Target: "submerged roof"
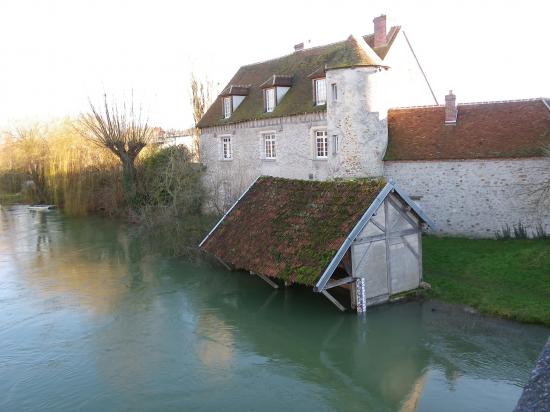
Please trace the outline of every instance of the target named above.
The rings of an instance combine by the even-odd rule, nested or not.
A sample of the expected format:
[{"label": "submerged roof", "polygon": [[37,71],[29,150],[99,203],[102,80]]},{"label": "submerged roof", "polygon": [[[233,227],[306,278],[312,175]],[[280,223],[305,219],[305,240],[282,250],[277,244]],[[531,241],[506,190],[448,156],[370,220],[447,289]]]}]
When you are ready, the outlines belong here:
[{"label": "submerged roof", "polygon": [[383,180],[362,179],[358,180],[325,182],[294,180],[261,176],[202,244],[201,249],[237,268],[284,280],[314,286],[317,281],[351,232],[385,185]]},{"label": "submerged roof", "polygon": [[[385,66],[383,60],[400,30],[400,27],[393,27],[388,31],[387,42],[384,46],[373,49],[373,35],[358,37],[351,36],[343,41],[313,48],[301,50],[285,56],[255,64],[242,66],[223,90],[227,90],[233,85],[250,85],[249,94],[228,119],[223,118],[222,107],[220,95],[197,124],[201,128],[229,124],[258,119],[325,111],[327,105],[317,106],[313,102],[312,74],[325,70],[349,67],[368,66]],[[292,77],[292,86],[273,112],[265,113],[264,108],[262,87],[273,76],[282,74]]]},{"label": "submerged roof", "polygon": [[458,112],[456,125],[445,125],[445,106],[433,106],[390,109],[388,113],[388,126],[389,142],[385,160],[424,160],[457,159],[512,158],[543,156],[544,146],[550,144],[550,109],[541,98],[528,100],[478,103],[457,104]]}]

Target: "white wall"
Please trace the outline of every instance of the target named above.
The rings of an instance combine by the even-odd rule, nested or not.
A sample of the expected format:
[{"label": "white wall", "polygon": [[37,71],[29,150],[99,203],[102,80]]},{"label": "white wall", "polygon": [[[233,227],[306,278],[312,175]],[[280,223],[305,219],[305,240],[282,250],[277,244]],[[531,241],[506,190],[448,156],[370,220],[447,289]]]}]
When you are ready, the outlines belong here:
[{"label": "white wall", "polygon": [[385,176],[395,180],[398,185],[402,187],[409,196],[420,197],[420,200],[415,200],[435,223],[439,233],[480,237],[491,237],[506,224],[510,226],[516,225],[520,221],[532,230],[540,223],[550,232],[550,205],[536,204],[540,197],[532,192],[541,182],[550,177],[548,159],[504,159],[499,160],[429,161],[397,161],[385,162]]}]

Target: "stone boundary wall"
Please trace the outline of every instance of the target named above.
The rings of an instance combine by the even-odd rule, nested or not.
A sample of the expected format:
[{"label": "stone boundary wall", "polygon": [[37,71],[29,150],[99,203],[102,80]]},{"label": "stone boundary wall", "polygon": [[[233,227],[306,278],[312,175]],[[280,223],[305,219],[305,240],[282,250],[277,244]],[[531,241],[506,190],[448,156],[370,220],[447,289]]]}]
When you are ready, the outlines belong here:
[{"label": "stone boundary wall", "polygon": [[417,203],[421,206],[437,226],[437,232],[441,234],[491,238],[507,224],[511,227],[521,221],[532,233],[539,224],[550,232],[550,204],[540,201],[540,194],[532,193],[544,181],[550,180],[550,160],[541,158],[517,159],[463,160],[429,161],[386,161],[384,165],[384,176],[394,180]]},{"label": "stone boundary wall", "polygon": [[550,337],[536,364],[529,381],[525,387],[516,407],[513,412],[519,412],[550,411]]}]

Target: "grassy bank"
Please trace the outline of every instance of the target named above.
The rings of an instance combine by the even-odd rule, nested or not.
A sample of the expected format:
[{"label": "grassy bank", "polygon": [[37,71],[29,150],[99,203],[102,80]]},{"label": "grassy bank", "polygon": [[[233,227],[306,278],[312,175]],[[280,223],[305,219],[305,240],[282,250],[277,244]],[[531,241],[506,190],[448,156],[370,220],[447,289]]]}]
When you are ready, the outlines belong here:
[{"label": "grassy bank", "polygon": [[424,279],[432,285],[432,296],[448,302],[464,304],[471,306],[486,314],[496,315],[515,320],[550,325],[550,240],[476,240],[460,238],[440,238],[428,236],[424,238],[423,247]]}]

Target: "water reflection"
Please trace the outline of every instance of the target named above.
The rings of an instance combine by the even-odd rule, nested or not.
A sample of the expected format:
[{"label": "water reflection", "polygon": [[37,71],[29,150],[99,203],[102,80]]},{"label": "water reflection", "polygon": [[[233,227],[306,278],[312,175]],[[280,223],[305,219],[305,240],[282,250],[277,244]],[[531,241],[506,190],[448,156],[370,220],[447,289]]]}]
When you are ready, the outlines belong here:
[{"label": "water reflection", "polygon": [[281,409],[401,411],[426,410],[511,410],[548,334],[548,329],[480,317],[434,303],[409,303],[371,309],[366,317],[340,314],[321,297],[299,287],[276,291],[249,275],[152,256],[127,226],[104,219],[65,219],[57,212],[39,213],[20,208],[0,209],[0,374],[11,378],[0,380],[1,409],[97,410],[102,409],[179,410],[184,407],[212,410],[276,410]]}]

